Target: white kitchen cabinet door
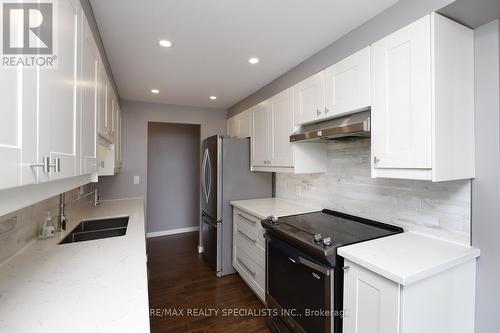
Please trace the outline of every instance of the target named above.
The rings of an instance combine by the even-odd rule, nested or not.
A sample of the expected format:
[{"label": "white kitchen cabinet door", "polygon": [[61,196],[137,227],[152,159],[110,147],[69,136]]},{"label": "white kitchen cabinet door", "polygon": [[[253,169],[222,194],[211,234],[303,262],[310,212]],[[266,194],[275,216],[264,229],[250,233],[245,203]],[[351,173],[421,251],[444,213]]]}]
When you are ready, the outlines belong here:
[{"label": "white kitchen cabinet door", "polygon": [[116,123],[115,144],[115,169],[120,169],[122,165],[122,113],[119,107],[117,107],[116,112]]},{"label": "white kitchen cabinet door", "polygon": [[227,135],[231,137],[233,137],[237,136],[237,116],[234,116],[226,120],[227,131]]},{"label": "white kitchen cabinet door", "polygon": [[372,147],[373,168],[416,169],[431,169],[431,163],[431,68],[431,33],[430,16],[426,16],[371,45],[371,87]]},{"label": "white kitchen cabinet door", "polygon": [[117,99],[113,89],[108,80],[108,84],[109,90],[111,94],[110,104],[111,108],[108,110],[111,110],[109,114],[110,121],[109,136],[111,138],[111,142],[114,143],[115,141],[115,136],[117,123],[116,119],[118,106],[117,101]]},{"label": "white kitchen cabinet door", "polygon": [[0,189],[9,188],[36,183],[38,173],[42,172],[41,168],[32,166],[32,164],[41,163],[37,155],[37,130],[36,77],[36,71],[32,69],[23,69],[23,67],[3,69],[0,78],[0,97],[3,103],[0,113],[0,155],[2,159],[0,166]]},{"label": "white kitchen cabinet door", "polygon": [[272,126],[270,136],[271,134],[271,145],[270,156],[271,166],[278,167],[293,167],[293,145],[290,141],[289,137],[294,132],[293,111],[293,93],[292,89],[288,89],[271,98],[271,122]]},{"label": "white kitchen cabinet door", "polygon": [[370,48],[369,46],[342,60],[325,70],[325,107],[324,111],[327,118],[340,116],[365,109],[370,108]]},{"label": "white kitchen cabinet door", "polygon": [[268,100],[259,104],[251,110],[253,126],[251,138],[252,146],[251,145],[252,155],[252,166],[268,166],[270,162],[269,161],[270,124],[271,118],[270,116],[271,112],[271,106]]},{"label": "white kitchen cabinet door", "polygon": [[398,333],[400,320],[400,286],[396,283],[346,260],[345,265],[346,269],[344,273],[344,306],[343,333]]},{"label": "white kitchen cabinet door", "polygon": [[237,136],[240,138],[246,138],[251,136],[251,123],[250,114],[249,110],[248,110],[241,113],[237,116],[238,121],[237,132]]},{"label": "white kitchen cabinet door", "polygon": [[54,12],[58,23],[54,38],[58,40],[60,52],[57,67],[48,69],[42,68],[37,68],[39,99],[38,111],[39,117],[39,159],[49,157],[51,163],[60,160],[60,172],[57,172],[55,167],[51,167],[49,173],[40,172],[38,180],[40,182],[76,176],[78,158],[76,148],[79,144],[79,116],[79,111],[76,107],[76,74],[77,30],[78,23],[77,16],[76,0],[62,0],[54,2]]},{"label": "white kitchen cabinet door", "polygon": [[78,92],[80,101],[81,132],[80,157],[80,174],[89,174],[97,172],[97,129],[98,97],[98,77],[99,55],[93,36],[87,21],[82,12],[81,29],[81,47],[79,53],[79,69],[80,67]]},{"label": "white kitchen cabinet door", "polygon": [[107,108],[107,89],[108,91],[107,82],[107,75],[103,64],[101,59],[99,59],[99,68],[98,75],[99,73],[98,86],[98,135],[107,140],[108,136],[109,128],[108,124],[109,124]]},{"label": "white kitchen cabinet door", "polygon": [[324,118],[325,99],[325,91],[324,72],[320,72],[299,83],[293,88],[294,102],[294,115],[295,125],[299,125],[316,121],[316,120]]}]

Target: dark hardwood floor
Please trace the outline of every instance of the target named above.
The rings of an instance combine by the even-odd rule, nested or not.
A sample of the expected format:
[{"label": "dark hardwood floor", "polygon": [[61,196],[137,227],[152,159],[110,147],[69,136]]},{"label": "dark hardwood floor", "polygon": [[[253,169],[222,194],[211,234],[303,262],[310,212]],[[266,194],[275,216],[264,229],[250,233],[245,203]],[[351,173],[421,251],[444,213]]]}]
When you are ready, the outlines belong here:
[{"label": "dark hardwood floor", "polygon": [[[197,253],[198,232],[188,233],[147,239],[149,278],[150,321],[152,333],[179,332],[270,332],[266,326],[265,317],[249,315],[245,316],[223,315],[223,311],[230,309],[248,309],[254,314],[265,307],[250,289],[236,273],[218,279],[215,274]],[[194,311],[205,311],[204,315],[195,315]],[[218,316],[207,312],[218,310]]]}]

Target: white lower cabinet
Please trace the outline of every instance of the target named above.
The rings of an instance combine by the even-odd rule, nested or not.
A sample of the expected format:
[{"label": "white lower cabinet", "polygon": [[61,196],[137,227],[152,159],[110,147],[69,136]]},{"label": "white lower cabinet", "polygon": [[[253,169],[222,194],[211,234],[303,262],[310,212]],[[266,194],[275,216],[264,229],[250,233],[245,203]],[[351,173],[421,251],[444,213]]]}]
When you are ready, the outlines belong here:
[{"label": "white lower cabinet", "polygon": [[260,223],[261,219],[236,208],[233,208],[233,266],[238,272],[242,278],[260,299],[265,303],[265,247],[264,230]]},{"label": "white lower cabinet", "polygon": [[344,306],[343,333],[441,333],[445,332],[462,333],[474,333],[475,285],[475,259],[473,259],[411,284],[401,285],[378,274],[347,260],[344,266]]},{"label": "white lower cabinet", "polygon": [[396,283],[389,280],[377,274],[348,261],[345,262],[346,269],[344,275],[344,308],[343,333],[399,333],[400,286]]}]

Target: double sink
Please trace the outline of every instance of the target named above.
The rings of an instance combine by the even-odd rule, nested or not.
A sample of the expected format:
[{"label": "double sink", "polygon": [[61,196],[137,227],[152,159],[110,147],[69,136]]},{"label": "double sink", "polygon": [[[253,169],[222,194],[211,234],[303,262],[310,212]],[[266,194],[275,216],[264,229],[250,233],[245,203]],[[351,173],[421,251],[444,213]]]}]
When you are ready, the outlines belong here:
[{"label": "double sink", "polygon": [[58,244],[63,244],[79,242],[100,239],[123,236],[126,234],[129,218],[130,217],[119,217],[115,218],[92,220],[85,220],[81,222]]}]

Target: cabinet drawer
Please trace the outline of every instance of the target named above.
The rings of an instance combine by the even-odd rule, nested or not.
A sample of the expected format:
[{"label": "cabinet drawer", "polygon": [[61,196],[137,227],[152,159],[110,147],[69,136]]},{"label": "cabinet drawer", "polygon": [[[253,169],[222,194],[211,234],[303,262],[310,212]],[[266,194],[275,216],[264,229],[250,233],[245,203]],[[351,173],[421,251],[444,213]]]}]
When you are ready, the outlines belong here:
[{"label": "cabinet drawer", "polygon": [[265,299],[265,268],[264,261],[265,263],[264,250],[257,248],[252,252],[245,244],[235,241],[233,247],[233,265],[240,274],[243,279],[252,289],[263,302]]},{"label": "cabinet drawer", "polygon": [[260,248],[261,250],[265,249],[264,229],[262,228],[253,232],[244,224],[239,223],[235,223],[233,227],[234,235],[234,241],[245,244],[252,249],[256,248]]},{"label": "cabinet drawer", "polygon": [[262,232],[263,227],[262,227],[260,218],[255,217],[238,209],[234,209],[233,218],[233,224],[241,226],[246,230],[250,232],[254,236],[258,236],[258,234]]}]

